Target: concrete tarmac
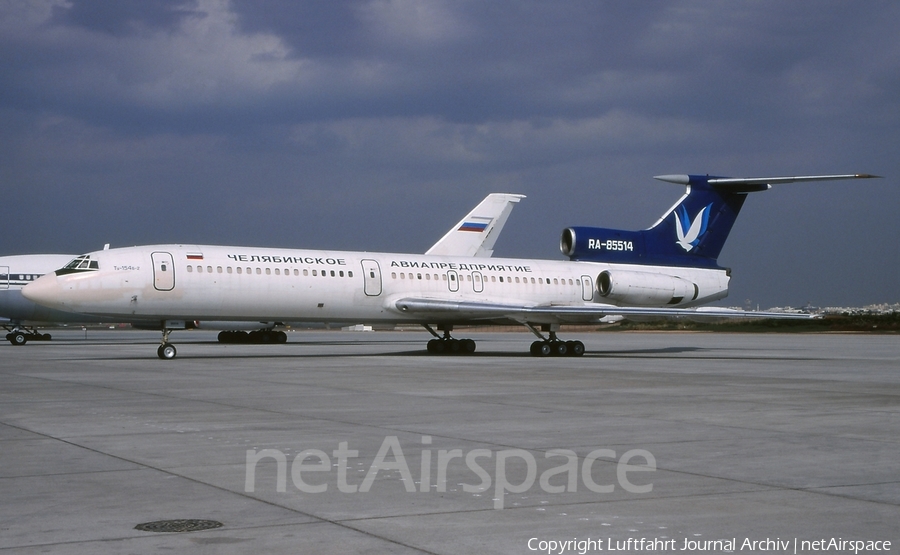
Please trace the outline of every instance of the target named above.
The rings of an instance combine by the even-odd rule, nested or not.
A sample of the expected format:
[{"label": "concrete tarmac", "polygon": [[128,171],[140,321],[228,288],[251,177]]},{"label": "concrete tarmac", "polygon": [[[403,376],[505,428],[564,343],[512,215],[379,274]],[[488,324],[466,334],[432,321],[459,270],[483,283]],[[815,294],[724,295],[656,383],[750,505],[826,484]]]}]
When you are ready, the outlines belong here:
[{"label": "concrete tarmac", "polygon": [[[83,332],[76,330],[53,331],[54,341],[0,346],[0,553],[438,553],[443,554],[504,553],[687,552],[848,553],[900,551],[900,335],[836,334],[590,333],[563,334],[584,341],[588,351],[582,358],[532,358],[526,353],[532,338],[528,333],[459,333],[479,342],[474,356],[430,356],[425,353],[426,332],[292,332],[286,345],[219,345],[213,332],[175,332],[178,359],[157,359],[158,333],[116,330]],[[212,530],[158,533],[134,529],[144,522],[207,519],[223,524]]]}]

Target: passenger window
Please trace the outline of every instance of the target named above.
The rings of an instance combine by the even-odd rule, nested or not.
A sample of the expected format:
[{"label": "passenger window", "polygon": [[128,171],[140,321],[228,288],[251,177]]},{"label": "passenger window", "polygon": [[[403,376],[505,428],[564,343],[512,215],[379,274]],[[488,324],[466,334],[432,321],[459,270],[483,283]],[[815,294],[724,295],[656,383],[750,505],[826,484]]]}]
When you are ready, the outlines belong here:
[{"label": "passenger window", "polygon": [[353,277],[353,273],[352,271],[348,271],[348,277],[352,278]]},{"label": "passenger window", "polygon": [[275,271],[275,275],[280,275],[280,269],[276,268]]},{"label": "passenger window", "polygon": [[217,269],[217,273],[221,274],[222,272],[223,274],[223,268],[220,266],[218,266]]},{"label": "passenger window", "polygon": [[193,271],[192,265],[187,265],[187,271],[188,273],[192,273]]},{"label": "passenger window", "polygon": [[270,268],[266,268],[265,271],[266,275],[271,275],[271,270]]}]

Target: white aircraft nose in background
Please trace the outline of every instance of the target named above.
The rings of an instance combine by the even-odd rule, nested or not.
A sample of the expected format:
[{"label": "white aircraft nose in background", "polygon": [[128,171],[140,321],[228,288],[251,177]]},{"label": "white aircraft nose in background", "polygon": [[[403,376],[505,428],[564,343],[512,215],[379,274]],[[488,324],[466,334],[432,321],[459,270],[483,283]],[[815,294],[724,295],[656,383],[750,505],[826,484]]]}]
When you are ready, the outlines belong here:
[{"label": "white aircraft nose in background", "polygon": [[48,273],[29,284],[29,286],[22,289],[22,294],[25,298],[43,306],[65,310],[65,303],[62,299],[62,288],[55,273]]}]

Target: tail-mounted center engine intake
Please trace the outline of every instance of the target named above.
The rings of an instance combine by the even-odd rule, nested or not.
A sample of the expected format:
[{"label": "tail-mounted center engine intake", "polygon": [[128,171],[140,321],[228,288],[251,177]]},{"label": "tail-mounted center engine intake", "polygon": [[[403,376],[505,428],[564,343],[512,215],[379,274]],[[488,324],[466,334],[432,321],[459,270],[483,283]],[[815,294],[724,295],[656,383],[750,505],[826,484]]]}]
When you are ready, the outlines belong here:
[{"label": "tail-mounted center engine intake", "polygon": [[592,260],[610,262],[635,263],[643,261],[645,250],[644,232],[627,231],[601,228],[585,227],[570,227],[563,230],[560,240],[560,251],[572,260]]},{"label": "tail-mounted center engine intake", "polygon": [[629,305],[644,305],[648,306],[673,305],[696,299],[699,293],[699,289],[696,284],[678,277],[643,272],[625,271],[607,271],[600,272],[596,281],[597,289],[601,297]]}]

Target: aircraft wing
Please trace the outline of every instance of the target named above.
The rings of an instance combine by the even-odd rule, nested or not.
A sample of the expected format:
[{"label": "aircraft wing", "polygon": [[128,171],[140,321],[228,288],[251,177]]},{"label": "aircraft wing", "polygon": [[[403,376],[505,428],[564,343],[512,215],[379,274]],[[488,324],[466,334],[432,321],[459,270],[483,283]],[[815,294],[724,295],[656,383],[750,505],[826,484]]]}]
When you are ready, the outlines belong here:
[{"label": "aircraft wing", "polygon": [[471,302],[421,298],[404,298],[395,302],[396,309],[404,313],[432,317],[437,321],[509,319],[523,323],[586,323],[597,321],[606,316],[677,318],[685,318],[701,321],[710,321],[728,318],[741,319],[812,319],[818,316],[801,313],[793,313],[745,311],[724,308],[706,307],[691,309],[639,307],[622,307],[600,303],[564,305],[521,305],[484,302]]},{"label": "aircraft wing", "polygon": [[526,195],[499,193],[493,193],[488,196],[429,249],[425,254],[434,255],[489,257],[493,254],[493,247],[515,204],[519,202]]}]

